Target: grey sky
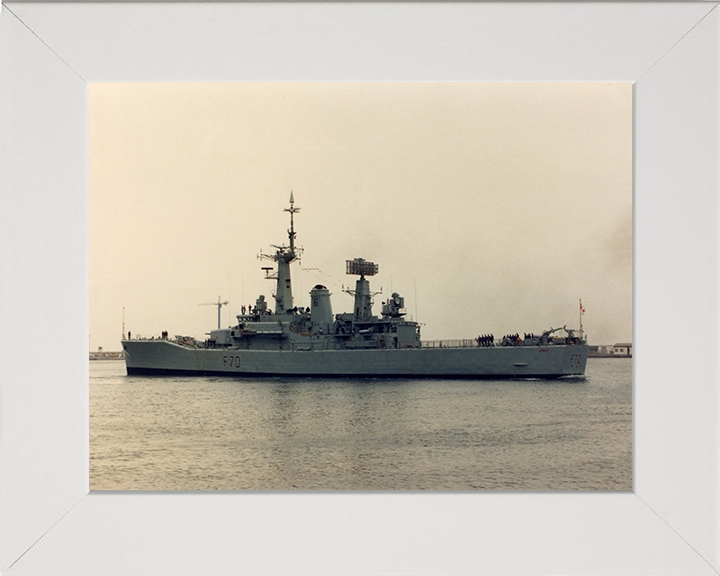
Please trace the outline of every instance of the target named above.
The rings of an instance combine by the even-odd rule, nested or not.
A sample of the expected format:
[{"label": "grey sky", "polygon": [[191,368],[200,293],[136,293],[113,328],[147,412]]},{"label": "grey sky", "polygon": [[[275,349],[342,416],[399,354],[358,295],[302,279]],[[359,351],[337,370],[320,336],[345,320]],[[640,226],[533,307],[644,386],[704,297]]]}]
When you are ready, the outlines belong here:
[{"label": "grey sky", "polygon": [[423,339],[470,338],[482,333],[535,332],[565,324],[577,328],[579,298],[587,311],[582,322],[592,345],[632,340],[632,86],[628,83],[290,83],[90,84],[90,349],[119,350],[124,307],[126,329],[138,335],[185,334],[199,337],[217,325],[216,307],[197,305],[222,298],[231,304],[223,309],[223,326],[261,293],[270,299],[274,282],[263,279],[258,253],[287,242],[288,214],[283,212],[291,190],[301,211],[296,217],[297,243],[305,249],[301,262],[293,265],[295,302],[308,306],[308,291],[318,282],[331,288],[334,313],[350,310],[353,300],[340,289],[355,283],[345,272],[345,260],[361,256],[380,265],[370,287],[379,291],[375,307],[394,290],[404,296],[408,312],[423,324]]}]

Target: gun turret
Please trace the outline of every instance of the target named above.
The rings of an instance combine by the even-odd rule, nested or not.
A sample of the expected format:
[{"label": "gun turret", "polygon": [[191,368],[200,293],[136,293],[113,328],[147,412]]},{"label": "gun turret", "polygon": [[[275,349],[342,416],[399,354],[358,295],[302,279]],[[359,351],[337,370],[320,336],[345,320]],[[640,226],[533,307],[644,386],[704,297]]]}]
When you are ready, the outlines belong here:
[{"label": "gun turret", "polygon": [[565,329],[565,326],[564,326],[557,328],[553,329],[551,328],[550,330],[543,332],[542,336],[540,337],[545,338],[547,338],[548,337],[555,332],[556,332],[562,329]]}]

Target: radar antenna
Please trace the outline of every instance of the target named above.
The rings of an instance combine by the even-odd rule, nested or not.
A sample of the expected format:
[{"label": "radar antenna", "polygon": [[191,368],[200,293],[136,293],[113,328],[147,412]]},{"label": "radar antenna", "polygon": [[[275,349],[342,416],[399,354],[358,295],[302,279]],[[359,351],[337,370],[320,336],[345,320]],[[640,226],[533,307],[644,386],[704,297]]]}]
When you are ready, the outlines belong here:
[{"label": "radar antenna", "polygon": [[378,273],[379,268],[377,264],[365,260],[361,258],[355,258],[355,260],[346,260],[346,273],[361,276],[356,282],[356,290],[345,289],[344,291],[355,297],[355,309],[354,316],[356,321],[366,321],[371,319],[372,315],[372,297],[382,292],[370,292],[369,282],[365,278],[365,276],[373,276]]},{"label": "radar antenna", "polygon": [[372,276],[378,273],[379,268],[378,265],[360,258],[356,258],[353,260],[346,260],[346,273],[348,274],[364,276]]}]

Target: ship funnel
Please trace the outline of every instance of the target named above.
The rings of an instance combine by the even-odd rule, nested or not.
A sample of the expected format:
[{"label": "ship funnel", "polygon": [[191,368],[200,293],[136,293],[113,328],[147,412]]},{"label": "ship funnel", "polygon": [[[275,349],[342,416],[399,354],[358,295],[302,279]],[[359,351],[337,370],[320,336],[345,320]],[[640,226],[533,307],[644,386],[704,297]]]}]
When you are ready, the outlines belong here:
[{"label": "ship funnel", "polygon": [[330,293],[326,287],[318,284],[310,291],[311,301],[311,318],[313,325],[319,328],[323,328],[326,334],[333,321],[333,315],[331,306]]}]

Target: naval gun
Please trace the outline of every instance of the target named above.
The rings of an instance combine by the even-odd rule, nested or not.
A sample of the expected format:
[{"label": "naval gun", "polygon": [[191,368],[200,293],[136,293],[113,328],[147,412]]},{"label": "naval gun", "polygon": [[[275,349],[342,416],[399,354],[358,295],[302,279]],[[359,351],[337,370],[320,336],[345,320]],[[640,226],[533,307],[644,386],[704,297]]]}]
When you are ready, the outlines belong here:
[{"label": "naval gun", "polygon": [[552,328],[549,330],[543,332],[540,338],[540,343],[544,346],[548,344],[549,338],[552,334],[560,330],[565,330],[565,325],[561,327],[559,327],[554,329]]},{"label": "naval gun", "polygon": [[562,330],[566,332],[567,336],[565,339],[565,343],[568,344],[568,343],[577,344],[581,342],[581,339],[576,336],[574,329],[568,329],[565,324],[561,327],[557,328],[548,330],[542,333],[540,340],[540,345],[547,345],[550,340],[550,336],[557,331]]}]

